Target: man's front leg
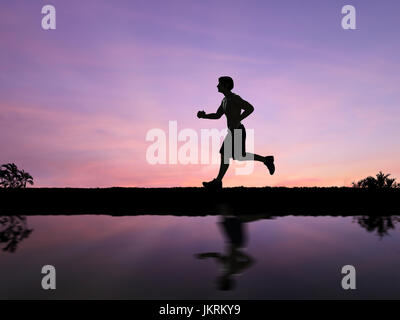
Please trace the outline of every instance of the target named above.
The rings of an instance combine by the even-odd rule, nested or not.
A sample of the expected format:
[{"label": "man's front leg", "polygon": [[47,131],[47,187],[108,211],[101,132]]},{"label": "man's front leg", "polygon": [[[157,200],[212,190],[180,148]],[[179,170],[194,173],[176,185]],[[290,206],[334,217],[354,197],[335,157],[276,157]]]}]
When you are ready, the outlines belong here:
[{"label": "man's front leg", "polygon": [[[221,161],[220,166],[219,173],[216,179],[217,180],[221,182],[229,167],[229,158],[224,157],[223,153],[222,155],[221,153]],[[226,162],[228,163],[225,163]]]}]

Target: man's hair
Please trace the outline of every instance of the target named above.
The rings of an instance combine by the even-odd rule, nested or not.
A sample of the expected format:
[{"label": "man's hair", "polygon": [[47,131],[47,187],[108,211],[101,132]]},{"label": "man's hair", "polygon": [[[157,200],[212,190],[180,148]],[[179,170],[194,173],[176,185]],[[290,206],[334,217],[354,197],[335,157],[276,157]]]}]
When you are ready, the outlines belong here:
[{"label": "man's hair", "polygon": [[228,90],[232,90],[234,87],[234,83],[232,78],[228,76],[223,76],[219,78],[219,81],[220,83],[225,85],[228,89]]}]

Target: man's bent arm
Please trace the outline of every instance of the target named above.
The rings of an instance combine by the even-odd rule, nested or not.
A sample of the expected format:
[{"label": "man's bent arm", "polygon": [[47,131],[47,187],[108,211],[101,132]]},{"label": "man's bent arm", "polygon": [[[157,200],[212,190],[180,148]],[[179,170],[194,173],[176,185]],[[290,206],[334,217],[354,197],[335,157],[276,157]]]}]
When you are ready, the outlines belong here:
[{"label": "man's bent arm", "polygon": [[211,114],[207,114],[202,117],[205,119],[218,119],[222,117],[220,116],[216,113],[209,113]]},{"label": "man's bent arm", "polygon": [[220,106],[217,111],[216,113],[212,113],[204,115],[202,118],[209,119],[220,119],[222,116],[224,112],[223,113],[223,109],[222,106]]},{"label": "man's bent arm", "polygon": [[242,108],[244,111],[240,116],[240,121],[241,121],[247,117],[254,111],[254,107],[249,103],[248,102],[243,100]]}]

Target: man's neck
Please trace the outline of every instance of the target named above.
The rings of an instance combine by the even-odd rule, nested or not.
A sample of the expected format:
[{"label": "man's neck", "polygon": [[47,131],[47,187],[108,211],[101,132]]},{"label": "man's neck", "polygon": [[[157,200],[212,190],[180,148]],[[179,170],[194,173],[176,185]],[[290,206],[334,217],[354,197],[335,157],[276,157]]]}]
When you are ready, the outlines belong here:
[{"label": "man's neck", "polygon": [[228,92],[222,92],[225,97],[229,96],[233,94],[231,91],[226,91]]}]

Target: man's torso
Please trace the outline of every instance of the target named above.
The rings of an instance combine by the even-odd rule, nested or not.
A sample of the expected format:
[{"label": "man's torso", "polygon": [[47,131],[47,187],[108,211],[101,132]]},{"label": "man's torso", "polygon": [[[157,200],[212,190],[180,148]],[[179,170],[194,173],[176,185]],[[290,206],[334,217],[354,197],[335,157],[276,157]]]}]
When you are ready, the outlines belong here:
[{"label": "man's torso", "polygon": [[233,93],[223,98],[222,103],[222,107],[224,110],[225,116],[226,114],[228,128],[233,129],[237,128],[241,125],[240,121],[240,117],[241,113],[243,100],[242,101],[241,97]]}]

